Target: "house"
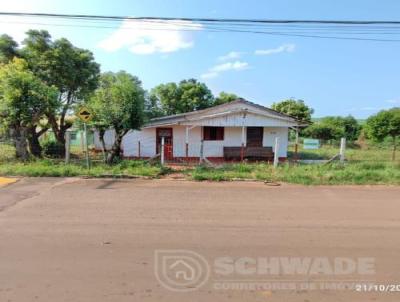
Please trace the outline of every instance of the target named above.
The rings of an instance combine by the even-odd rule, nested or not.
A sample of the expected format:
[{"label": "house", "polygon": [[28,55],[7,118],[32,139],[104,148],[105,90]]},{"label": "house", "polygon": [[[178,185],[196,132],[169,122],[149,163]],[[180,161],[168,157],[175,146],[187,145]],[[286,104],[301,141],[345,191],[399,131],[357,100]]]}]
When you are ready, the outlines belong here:
[{"label": "house", "polygon": [[[76,128],[73,127],[67,130],[70,134],[70,146],[79,147],[80,147],[83,151],[85,142],[84,141],[84,137],[83,130]],[[50,128],[41,138],[43,140],[55,140],[55,137],[53,132]],[[94,145],[94,133],[92,130],[88,130],[87,137],[88,144],[90,147]]]},{"label": "house", "polygon": [[[209,160],[258,159],[270,160],[274,157],[274,152],[278,152],[279,160],[286,160],[287,154],[289,128],[295,128],[300,126],[299,122],[292,117],[243,99],[238,99],[231,102],[202,110],[151,119],[141,130],[131,131],[125,135],[122,144],[123,156],[129,158],[147,158],[155,156],[160,153],[162,141],[164,141],[164,159],[169,160],[183,161],[204,158]],[[115,134],[111,130],[106,132],[105,139],[107,148],[112,146]],[[101,149],[101,144],[97,135],[95,135],[95,145],[97,149]],[[279,139],[278,150],[275,150],[275,143],[277,137]]]}]

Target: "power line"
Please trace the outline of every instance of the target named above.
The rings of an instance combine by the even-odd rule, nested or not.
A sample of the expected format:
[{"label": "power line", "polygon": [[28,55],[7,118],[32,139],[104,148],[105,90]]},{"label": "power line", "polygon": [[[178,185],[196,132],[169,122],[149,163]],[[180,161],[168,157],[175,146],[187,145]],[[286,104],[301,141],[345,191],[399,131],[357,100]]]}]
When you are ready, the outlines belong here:
[{"label": "power line", "polygon": [[[134,29],[145,30],[176,31],[201,31],[232,33],[243,33],[263,35],[300,37],[309,38],[365,41],[388,42],[400,42],[400,39],[389,39],[380,37],[380,35],[400,35],[400,21],[353,21],[301,20],[268,20],[246,19],[219,19],[185,18],[145,17],[131,17],[84,15],[51,14],[33,13],[20,13],[0,12],[0,15],[21,17],[22,18],[55,18],[74,23],[22,22],[12,20],[8,21],[0,21],[2,23],[29,24],[35,25],[89,28],[119,28],[125,30]],[[127,20],[135,23],[133,28],[127,23],[122,26],[120,23]],[[101,25],[109,23],[111,26]],[[77,20],[81,23],[76,24]]]},{"label": "power line", "polygon": [[172,20],[181,21],[204,22],[227,22],[250,23],[259,23],[282,24],[349,24],[366,25],[370,24],[393,25],[400,25],[400,21],[388,20],[293,20],[283,19],[279,20],[275,19],[240,19],[204,18],[197,18],[175,17],[134,17],[128,16],[94,15],[70,14],[60,14],[38,13],[5,12],[0,12],[0,15],[18,16],[37,17],[47,17],[85,19],[83,18],[112,20],[161,20],[174,21]]}]

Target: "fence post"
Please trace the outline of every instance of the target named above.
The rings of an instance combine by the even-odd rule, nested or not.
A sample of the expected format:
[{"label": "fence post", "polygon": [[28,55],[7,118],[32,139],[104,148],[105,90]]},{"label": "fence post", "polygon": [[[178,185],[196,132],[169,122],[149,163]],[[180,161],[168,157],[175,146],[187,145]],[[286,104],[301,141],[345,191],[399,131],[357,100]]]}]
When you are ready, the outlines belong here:
[{"label": "fence post", "polygon": [[163,137],[161,137],[161,152],[160,156],[161,160],[161,165],[164,165],[164,160],[165,162],[164,155],[164,142],[165,138]]},{"label": "fence post", "polygon": [[89,155],[88,146],[88,141],[87,130],[87,126],[85,122],[84,124],[84,135],[85,147],[86,163],[87,169],[90,169]]},{"label": "fence post", "polygon": [[299,130],[297,126],[296,128],[296,132],[295,145],[295,149],[294,160],[297,162],[299,158],[298,154],[299,138]]},{"label": "fence post", "polygon": [[345,154],[346,142],[346,138],[341,138],[340,151],[340,162],[343,163],[345,159]]},{"label": "fence post", "polygon": [[141,156],[141,143],[139,139],[138,141],[138,157],[140,160]]},{"label": "fence post", "polygon": [[70,131],[66,131],[65,136],[65,163],[68,164],[69,164],[70,160],[70,145],[71,135]]},{"label": "fence post", "polygon": [[278,166],[279,160],[279,137],[276,137],[275,139],[274,156],[274,162],[273,164],[275,168]]}]

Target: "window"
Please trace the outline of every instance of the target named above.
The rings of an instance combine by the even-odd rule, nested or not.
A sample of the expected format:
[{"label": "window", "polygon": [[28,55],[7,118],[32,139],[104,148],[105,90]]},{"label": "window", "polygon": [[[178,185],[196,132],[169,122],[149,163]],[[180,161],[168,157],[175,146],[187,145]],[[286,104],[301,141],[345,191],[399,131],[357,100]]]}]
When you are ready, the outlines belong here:
[{"label": "window", "polygon": [[71,140],[76,140],[77,138],[77,133],[75,132],[71,132],[70,137]]},{"label": "window", "polygon": [[204,127],[203,134],[203,139],[209,141],[216,141],[223,140],[224,138],[224,127]]}]

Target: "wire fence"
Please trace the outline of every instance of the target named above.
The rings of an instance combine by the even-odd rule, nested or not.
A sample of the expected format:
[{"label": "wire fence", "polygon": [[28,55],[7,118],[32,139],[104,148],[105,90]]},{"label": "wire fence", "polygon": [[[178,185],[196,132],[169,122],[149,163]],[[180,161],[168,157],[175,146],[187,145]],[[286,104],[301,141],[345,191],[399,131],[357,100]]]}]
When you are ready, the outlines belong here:
[{"label": "wire fence", "polygon": [[[101,163],[105,161],[105,154],[99,144],[95,144],[93,137],[89,139],[87,149],[83,138],[71,135],[69,142],[69,146],[60,146],[55,140],[45,137],[40,141],[42,158],[56,162],[64,162],[72,164],[85,165],[88,157],[91,164]],[[345,155],[346,162],[392,162],[393,152],[391,146],[381,146],[374,144],[361,147],[350,143],[346,148]],[[194,164],[199,163],[199,157],[201,146],[201,142],[194,142],[190,140],[187,147],[184,140],[179,141],[174,140],[172,144],[165,144],[164,158],[166,163],[184,163],[188,162]],[[149,138],[140,140],[124,140],[122,146],[122,152],[119,158],[136,159],[148,159],[154,156],[155,153],[160,153],[161,146],[157,142],[155,138]],[[339,146],[330,144],[320,146],[320,148],[311,150],[305,149],[303,144],[298,144],[298,152],[296,157],[294,142],[289,142],[287,156],[288,161],[302,160],[311,161],[325,161],[330,159],[339,153]],[[17,160],[13,140],[4,138],[0,140],[0,163],[5,163]],[[203,146],[204,157],[206,158],[215,153],[222,147],[214,142],[206,141]],[[395,162],[400,163],[400,154],[396,154]],[[106,152],[111,149],[112,144],[109,142],[106,147]],[[160,162],[160,156],[154,160]]]},{"label": "wire fence", "polygon": [[1,140],[0,141],[0,162],[8,162],[15,159],[15,149],[14,145],[12,141],[7,139],[3,139]]}]

